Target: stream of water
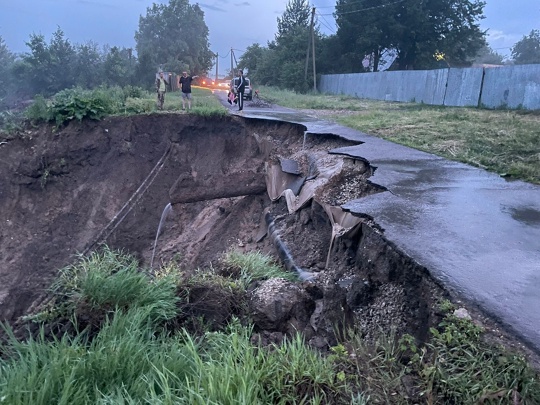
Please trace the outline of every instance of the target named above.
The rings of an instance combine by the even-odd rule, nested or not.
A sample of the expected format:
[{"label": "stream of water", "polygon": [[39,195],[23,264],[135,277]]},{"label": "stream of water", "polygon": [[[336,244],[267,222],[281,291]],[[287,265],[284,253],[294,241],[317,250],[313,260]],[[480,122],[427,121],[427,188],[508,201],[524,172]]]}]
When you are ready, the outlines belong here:
[{"label": "stream of water", "polygon": [[172,210],[172,206],[169,202],[164,209],[161,216],[157,231],[153,248],[152,256],[150,265],[150,269],[152,269],[154,260],[157,243],[162,227],[166,220],[169,214]]}]

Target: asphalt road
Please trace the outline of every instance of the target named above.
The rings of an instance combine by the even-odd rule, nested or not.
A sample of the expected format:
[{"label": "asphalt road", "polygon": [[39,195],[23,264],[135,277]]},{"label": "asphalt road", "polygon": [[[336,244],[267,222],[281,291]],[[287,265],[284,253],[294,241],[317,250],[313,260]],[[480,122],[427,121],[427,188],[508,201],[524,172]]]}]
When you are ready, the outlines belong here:
[{"label": "asphalt road", "polygon": [[[344,138],[364,142],[360,145],[340,149],[341,152],[366,159],[377,168],[370,181],[386,187],[388,191],[345,203],[344,209],[369,215],[384,229],[385,237],[420,264],[424,266],[449,289],[468,302],[475,304],[520,337],[534,349],[540,353],[540,186],[518,181],[508,181],[493,173],[393,143],[332,123],[319,120],[296,111],[275,106],[260,107],[246,101],[242,116],[248,118],[279,120],[303,124],[306,128],[306,139],[321,133],[332,133]],[[225,93],[215,92],[226,106]],[[231,113],[238,113],[232,106]]]}]

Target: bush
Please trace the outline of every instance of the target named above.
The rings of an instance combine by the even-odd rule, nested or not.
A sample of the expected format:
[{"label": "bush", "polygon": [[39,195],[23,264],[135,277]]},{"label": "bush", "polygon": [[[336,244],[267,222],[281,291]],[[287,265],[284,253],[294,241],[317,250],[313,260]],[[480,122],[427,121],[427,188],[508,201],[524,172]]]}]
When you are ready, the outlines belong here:
[{"label": "bush", "polygon": [[25,110],[25,115],[28,120],[33,123],[43,122],[47,122],[52,119],[51,114],[50,108],[45,98],[41,95],[37,95],[34,99],[33,103]]},{"label": "bush", "polygon": [[156,106],[156,101],[153,99],[145,99],[128,97],[125,102],[125,111],[128,113],[132,113],[136,114],[147,113],[154,111]]},{"label": "bush", "polygon": [[41,96],[36,96],[34,102],[25,112],[26,117],[32,122],[47,121],[55,121],[57,126],[64,124],[69,121],[76,119],[80,121],[85,118],[98,120],[108,115],[123,112],[132,112],[137,113],[153,111],[155,102],[142,98],[148,94],[140,87],[127,86],[123,88],[118,86],[110,87],[103,86],[92,90],[86,90],[79,87],[63,90],[55,94],[49,103]]},{"label": "bush", "polygon": [[147,93],[147,91],[140,87],[133,86],[129,85],[128,85],[123,88],[124,99],[133,98],[143,98]]},{"label": "bush", "polygon": [[105,116],[114,112],[114,101],[101,89],[94,90],[90,91],[79,88],[73,88],[60,91],[53,98],[51,108],[51,119],[55,120],[57,127],[69,121],[76,119],[80,121],[84,118],[87,118],[99,120]]},{"label": "bush", "polygon": [[132,257],[106,248],[99,252],[94,252],[87,258],[81,258],[78,263],[62,269],[59,277],[52,286],[52,291],[67,311],[66,315],[86,310],[102,316],[116,309],[125,310],[136,308],[145,308],[148,320],[154,323],[173,318],[176,314],[176,284],[172,278],[164,277],[151,282],[146,275],[138,271],[138,262]]}]

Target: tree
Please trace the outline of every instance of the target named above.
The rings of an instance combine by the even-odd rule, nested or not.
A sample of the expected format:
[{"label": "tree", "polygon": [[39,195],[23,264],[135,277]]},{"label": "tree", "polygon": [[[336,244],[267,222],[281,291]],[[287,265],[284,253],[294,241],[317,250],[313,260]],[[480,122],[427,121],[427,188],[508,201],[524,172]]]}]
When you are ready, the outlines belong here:
[{"label": "tree", "polygon": [[47,44],[43,35],[32,34],[27,45],[30,49],[30,53],[27,53],[22,56],[22,62],[15,67],[15,72],[19,80],[28,82],[32,93],[42,93],[46,95],[51,95],[67,87],[71,87],[75,84],[74,73],[74,68],[76,64],[76,50],[67,38],[65,40],[63,31],[59,28],[54,32],[49,44]]},{"label": "tree", "polygon": [[110,48],[105,58],[103,65],[103,79],[105,83],[110,86],[118,85],[119,86],[125,86],[130,84],[131,72],[130,65],[129,50],[126,48],[119,48],[115,46]]},{"label": "tree", "polygon": [[[268,44],[268,49],[263,52],[260,63],[257,64],[256,80],[263,84],[269,84],[299,91],[307,91],[313,79],[310,68],[307,83],[304,77],[305,73],[305,63],[307,46],[310,39],[311,9],[308,0],[290,0],[283,15],[277,19],[278,29],[274,40]],[[320,35],[317,27],[314,23],[314,34],[316,42],[315,48],[319,53],[317,44],[320,40]]]},{"label": "tree", "polygon": [[14,86],[12,78],[12,71],[13,65],[15,61],[15,55],[9,50],[4,41],[0,35],[0,100],[4,98],[10,91]]},{"label": "tree", "polygon": [[310,21],[311,9],[308,0],[290,0],[286,6],[286,9],[281,18],[277,17],[278,26],[278,30],[276,34],[276,42],[293,32],[299,29],[302,30],[310,26]]},{"label": "tree", "polygon": [[90,41],[84,44],[76,46],[76,55],[75,70],[76,84],[84,88],[92,88],[100,85],[103,81],[103,74],[102,70],[103,66],[103,56],[99,49],[99,45],[94,42]]},{"label": "tree", "polygon": [[343,54],[341,61],[344,71],[351,72],[363,71],[363,59],[369,55],[373,58],[373,71],[378,71],[382,55],[386,49],[395,47],[395,43],[398,36],[399,24],[396,19],[399,14],[397,8],[391,5],[387,7],[381,7],[380,0],[368,0],[361,2],[350,0],[337,0],[335,13],[336,23],[338,27],[337,35]]},{"label": "tree", "polygon": [[495,51],[487,45],[486,45],[478,51],[477,55],[474,60],[474,63],[481,64],[489,64],[502,65],[504,62],[504,57]]},{"label": "tree", "polygon": [[[212,67],[213,53],[209,50],[208,29],[204,20],[204,13],[198,4],[190,5],[188,0],[170,0],[168,5],[154,3],[152,7],[147,8],[147,15],[139,18],[139,28],[135,35],[137,55],[145,55],[145,59],[149,58],[153,67],[153,71],[140,72],[152,76],[160,68],[170,71],[176,71],[189,70],[191,74],[203,75]],[[150,65],[146,59],[145,66]]]},{"label": "tree", "polygon": [[335,16],[338,27],[337,35],[345,53],[355,64],[357,71],[362,70],[361,62],[366,55],[371,55],[374,61],[374,70],[377,70],[380,58],[384,51],[392,48],[398,53],[397,66],[401,69],[424,69],[438,66],[433,54],[444,55],[445,60],[452,65],[467,65],[485,43],[485,33],[479,29],[479,21],[482,17],[484,2],[479,0],[411,0],[395,2],[386,2],[381,4],[379,0],[366,0],[362,2],[355,0],[337,0]]},{"label": "tree", "polygon": [[535,64],[540,63],[540,30],[532,30],[528,36],[525,36],[513,46],[511,50],[511,54],[513,59],[516,64]]},{"label": "tree", "polygon": [[257,43],[248,46],[246,50],[242,55],[238,62],[238,67],[241,69],[248,70],[252,80],[256,77],[257,68],[262,61],[264,52],[267,50],[262,47]]}]

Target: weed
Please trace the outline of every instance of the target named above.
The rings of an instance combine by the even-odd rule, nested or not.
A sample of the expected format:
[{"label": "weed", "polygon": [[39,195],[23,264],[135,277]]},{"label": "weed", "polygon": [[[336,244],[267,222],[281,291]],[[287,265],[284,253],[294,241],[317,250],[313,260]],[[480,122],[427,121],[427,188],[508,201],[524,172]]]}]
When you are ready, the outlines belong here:
[{"label": "weed", "polygon": [[45,98],[41,95],[36,95],[31,105],[26,109],[24,113],[26,117],[32,124],[36,124],[40,122],[47,122],[52,119],[51,114],[50,107],[47,102]]},{"label": "weed", "polygon": [[79,309],[88,307],[92,311],[99,314],[105,314],[115,309],[148,308],[148,321],[157,322],[169,319],[176,315],[176,299],[175,294],[176,286],[171,277],[162,277],[151,282],[146,275],[138,271],[138,265],[135,259],[120,252],[115,252],[106,247],[102,251],[93,253],[87,258],[81,257],[78,263],[62,269],[58,278],[52,285],[51,290],[59,299],[68,302],[67,306],[73,314]]},{"label": "weed", "polygon": [[239,273],[239,280],[241,285],[246,289],[252,282],[274,278],[283,278],[287,280],[293,281],[297,280],[297,275],[287,271],[277,264],[270,256],[254,251],[255,252],[242,253],[231,250],[224,255],[222,262],[226,265],[230,266],[233,273]]},{"label": "weed", "polygon": [[413,373],[419,377],[420,388],[424,397],[429,398],[436,403],[483,403],[489,399],[495,399],[497,403],[509,403],[517,398],[525,403],[540,403],[540,383],[536,374],[527,364],[524,358],[487,343],[482,338],[482,329],[469,320],[448,315],[438,328],[431,328],[432,337],[425,348],[419,349],[411,339],[401,339],[401,349],[414,353],[409,364]]},{"label": "weed", "polygon": [[114,100],[102,89],[98,89],[90,91],[79,88],[61,90],[54,97],[51,106],[51,118],[55,121],[57,126],[61,126],[67,122],[76,119],[80,121],[84,118],[99,120],[105,116],[114,112]]}]

